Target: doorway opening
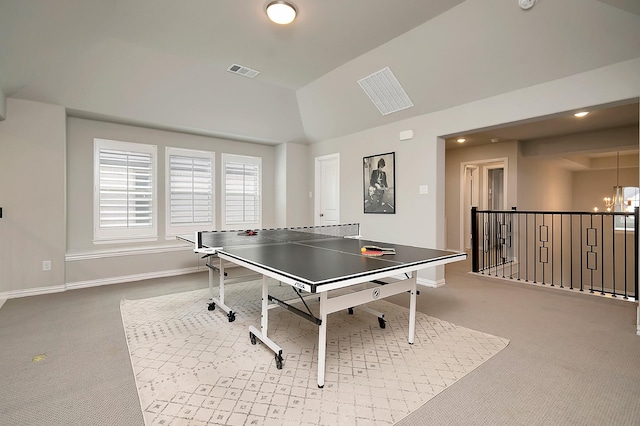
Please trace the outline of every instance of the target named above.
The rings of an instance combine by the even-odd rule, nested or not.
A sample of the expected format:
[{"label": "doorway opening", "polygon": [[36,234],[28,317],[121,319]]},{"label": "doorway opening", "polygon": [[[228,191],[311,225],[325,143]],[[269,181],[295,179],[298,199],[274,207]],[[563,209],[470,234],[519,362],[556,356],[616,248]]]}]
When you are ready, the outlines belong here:
[{"label": "doorway opening", "polygon": [[462,250],[471,249],[471,208],[475,207],[487,210],[506,210],[507,178],[507,158],[497,158],[499,159],[481,160],[461,163],[461,178],[460,227],[462,231],[460,235],[460,246]]}]

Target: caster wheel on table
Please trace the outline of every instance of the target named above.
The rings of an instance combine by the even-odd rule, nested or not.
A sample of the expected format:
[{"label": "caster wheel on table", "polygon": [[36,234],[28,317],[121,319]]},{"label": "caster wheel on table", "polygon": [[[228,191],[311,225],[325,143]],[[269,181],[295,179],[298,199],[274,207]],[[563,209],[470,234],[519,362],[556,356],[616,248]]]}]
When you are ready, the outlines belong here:
[{"label": "caster wheel on table", "polygon": [[228,321],[231,322],[235,321],[236,317],[235,318],[235,313],[233,312],[229,312],[227,316],[228,316]]},{"label": "caster wheel on table", "polygon": [[348,313],[349,315],[353,315],[354,311],[353,308],[348,308]]},{"label": "caster wheel on table", "polygon": [[276,354],[275,357],[276,365],[277,369],[281,370],[283,367],[283,358],[280,354]]},{"label": "caster wheel on table", "polygon": [[380,318],[380,316],[378,319],[380,328],[385,329],[386,327],[386,322],[384,318]]},{"label": "caster wheel on table", "polygon": [[216,305],[214,305],[216,304],[212,302],[208,304],[208,310],[211,311],[215,310]]},{"label": "caster wheel on table", "polygon": [[251,332],[249,333],[250,337],[250,340],[252,345],[256,345],[257,341],[256,336]]}]

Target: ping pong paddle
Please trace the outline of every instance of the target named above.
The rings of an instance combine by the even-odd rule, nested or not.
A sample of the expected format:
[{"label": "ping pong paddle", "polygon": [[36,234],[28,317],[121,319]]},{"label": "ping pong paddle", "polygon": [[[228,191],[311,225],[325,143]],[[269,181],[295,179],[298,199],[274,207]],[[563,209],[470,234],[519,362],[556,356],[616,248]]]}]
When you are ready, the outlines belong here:
[{"label": "ping pong paddle", "polygon": [[366,245],[361,248],[361,253],[366,256],[381,256],[386,254],[390,254],[392,255],[396,254],[395,249],[393,248],[385,248],[376,246]]},{"label": "ping pong paddle", "polygon": [[238,235],[254,236],[258,234],[258,231],[252,230],[247,230],[243,232],[240,232]]}]

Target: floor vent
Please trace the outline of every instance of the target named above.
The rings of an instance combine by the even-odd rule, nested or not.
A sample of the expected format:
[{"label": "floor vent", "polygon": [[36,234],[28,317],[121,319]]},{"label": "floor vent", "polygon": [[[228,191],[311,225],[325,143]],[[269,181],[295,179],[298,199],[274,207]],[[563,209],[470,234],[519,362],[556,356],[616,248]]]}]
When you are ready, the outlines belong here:
[{"label": "floor vent", "polygon": [[259,74],[260,72],[247,67],[236,64],[232,64],[227,70],[228,71],[237,74],[242,75],[246,77],[253,78]]},{"label": "floor vent", "polygon": [[392,113],[412,107],[414,105],[401,85],[389,67],[387,67],[358,81],[358,83],[378,109],[383,116]]}]

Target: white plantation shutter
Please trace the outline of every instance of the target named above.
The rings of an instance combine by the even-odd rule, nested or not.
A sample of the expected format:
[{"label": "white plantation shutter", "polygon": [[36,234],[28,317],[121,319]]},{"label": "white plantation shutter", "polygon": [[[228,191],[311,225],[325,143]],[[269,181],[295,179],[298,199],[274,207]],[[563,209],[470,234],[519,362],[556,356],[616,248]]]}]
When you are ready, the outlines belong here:
[{"label": "white plantation shutter", "polygon": [[223,154],[224,182],[224,219],[226,228],[236,226],[261,227],[261,158]]},{"label": "white plantation shutter", "polygon": [[214,192],[213,180],[214,158],[214,153],[172,148],[167,148],[167,235],[173,235],[198,230],[213,230]]},{"label": "white plantation shutter", "polygon": [[95,139],[94,144],[96,176],[95,175],[96,194],[94,204],[94,240],[101,240],[157,237],[155,210],[156,203],[155,194],[155,146]]}]

